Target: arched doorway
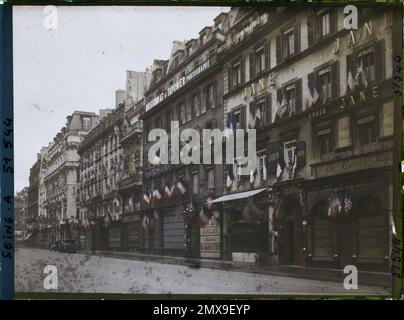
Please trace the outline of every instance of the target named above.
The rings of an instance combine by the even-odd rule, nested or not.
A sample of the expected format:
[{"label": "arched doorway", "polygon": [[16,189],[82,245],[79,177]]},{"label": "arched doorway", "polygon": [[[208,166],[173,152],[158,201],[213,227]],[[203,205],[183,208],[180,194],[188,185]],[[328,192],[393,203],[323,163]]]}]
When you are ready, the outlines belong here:
[{"label": "arched doorway", "polygon": [[301,237],[302,233],[302,208],[300,202],[294,198],[288,198],[283,201],[279,208],[279,209],[276,221],[276,225],[278,225],[278,249],[280,261],[281,264],[287,264],[291,265],[300,264],[302,256],[302,241]]}]

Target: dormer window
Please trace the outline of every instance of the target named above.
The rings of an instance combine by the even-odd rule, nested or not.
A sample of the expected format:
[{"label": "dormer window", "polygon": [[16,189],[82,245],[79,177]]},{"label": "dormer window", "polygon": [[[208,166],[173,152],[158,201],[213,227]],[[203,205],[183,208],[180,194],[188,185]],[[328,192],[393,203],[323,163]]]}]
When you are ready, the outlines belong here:
[{"label": "dormer window", "polygon": [[153,75],[154,79],[154,82],[158,82],[160,80],[161,76],[161,69],[159,69],[155,71]]}]

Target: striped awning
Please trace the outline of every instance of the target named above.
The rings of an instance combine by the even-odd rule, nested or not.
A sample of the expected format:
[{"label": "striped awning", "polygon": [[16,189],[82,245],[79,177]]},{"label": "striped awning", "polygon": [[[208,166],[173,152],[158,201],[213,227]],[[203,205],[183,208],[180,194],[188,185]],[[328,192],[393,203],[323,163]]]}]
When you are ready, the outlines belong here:
[{"label": "striped awning", "polygon": [[220,197],[211,201],[207,202],[207,204],[211,204],[216,203],[229,201],[242,199],[249,198],[258,194],[262,192],[267,190],[269,188],[263,188],[259,189],[236,193],[228,194]]}]

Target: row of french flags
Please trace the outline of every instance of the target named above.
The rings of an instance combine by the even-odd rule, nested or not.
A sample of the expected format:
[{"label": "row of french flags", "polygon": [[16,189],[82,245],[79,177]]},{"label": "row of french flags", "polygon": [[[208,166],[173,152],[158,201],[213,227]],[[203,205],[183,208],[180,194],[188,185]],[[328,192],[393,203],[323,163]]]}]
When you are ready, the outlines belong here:
[{"label": "row of french flags", "polygon": [[164,190],[157,186],[153,191],[143,193],[143,205],[146,209],[152,206],[152,204],[156,204],[160,203],[163,199],[167,200],[172,198],[172,197],[176,196],[180,197],[186,194],[188,190],[187,184],[182,180],[181,180],[176,183],[172,184],[166,184]]}]

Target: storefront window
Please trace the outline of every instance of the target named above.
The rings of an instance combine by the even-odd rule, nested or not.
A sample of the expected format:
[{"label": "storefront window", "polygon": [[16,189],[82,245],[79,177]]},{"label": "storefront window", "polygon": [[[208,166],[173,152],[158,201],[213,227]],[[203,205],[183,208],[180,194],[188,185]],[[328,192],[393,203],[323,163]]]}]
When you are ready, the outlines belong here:
[{"label": "storefront window", "polygon": [[358,258],[362,260],[362,262],[382,262],[387,253],[388,243],[387,234],[388,236],[387,216],[384,212],[382,202],[377,198],[373,196],[364,196],[358,203],[357,209],[358,219]]},{"label": "storefront window", "polygon": [[314,258],[332,258],[334,254],[335,248],[334,225],[334,221],[328,217],[328,201],[322,201],[313,207],[313,252]]}]

